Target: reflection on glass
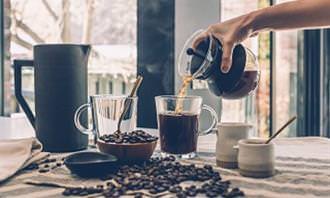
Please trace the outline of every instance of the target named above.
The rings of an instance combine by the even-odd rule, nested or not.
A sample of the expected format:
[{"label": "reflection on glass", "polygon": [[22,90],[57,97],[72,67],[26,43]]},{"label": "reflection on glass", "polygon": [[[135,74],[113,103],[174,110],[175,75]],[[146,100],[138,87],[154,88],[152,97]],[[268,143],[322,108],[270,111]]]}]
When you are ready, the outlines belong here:
[{"label": "reflection on glass", "polygon": [[[10,67],[10,61],[19,58],[32,58],[32,45],[44,43],[89,43],[93,45],[89,61],[89,95],[97,94],[106,94],[110,93],[116,95],[126,94],[126,90],[129,90],[132,85],[136,75],[136,44],[137,0],[60,0],[56,1],[52,0],[4,0],[5,14],[4,18],[5,24],[6,39],[5,48],[9,53],[6,54],[5,77],[5,113],[8,115],[17,111],[18,107],[13,96],[13,74]],[[33,81],[31,71],[25,70],[23,74],[23,87],[29,102],[33,104]]]}]

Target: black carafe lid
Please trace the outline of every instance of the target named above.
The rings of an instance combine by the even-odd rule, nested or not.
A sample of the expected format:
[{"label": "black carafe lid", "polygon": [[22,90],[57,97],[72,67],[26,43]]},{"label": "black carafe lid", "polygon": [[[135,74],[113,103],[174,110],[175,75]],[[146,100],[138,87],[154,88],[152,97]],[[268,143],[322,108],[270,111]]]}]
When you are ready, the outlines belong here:
[{"label": "black carafe lid", "polygon": [[236,45],[233,51],[232,61],[232,65],[228,73],[223,73],[220,68],[222,55],[222,46],[220,42],[215,38],[210,36],[202,41],[197,45],[195,50],[191,51],[193,49],[187,49],[187,54],[193,56],[191,57],[190,70],[191,74],[200,73],[195,77],[198,79],[203,79],[212,78],[212,82],[215,83],[220,92],[229,91],[234,88],[241,78],[245,69],[246,61],[246,52],[244,47],[240,44]]}]

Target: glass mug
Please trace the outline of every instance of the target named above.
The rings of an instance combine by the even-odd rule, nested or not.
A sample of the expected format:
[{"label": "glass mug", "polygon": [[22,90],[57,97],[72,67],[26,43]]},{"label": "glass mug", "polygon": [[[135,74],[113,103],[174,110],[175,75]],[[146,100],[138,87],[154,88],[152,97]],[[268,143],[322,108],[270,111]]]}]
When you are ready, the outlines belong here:
[{"label": "glass mug", "polygon": [[[196,156],[197,144],[197,140],[199,135],[205,135],[211,133],[217,124],[218,119],[217,114],[212,108],[202,103],[202,98],[199,96],[186,96],[182,97],[171,95],[164,95],[162,96],[156,96],[155,98],[157,113],[157,118],[160,137],[161,154],[164,156],[171,155],[180,158],[192,158]],[[212,123],[210,127],[204,131],[200,131],[199,126],[199,117],[202,109],[207,111],[211,114],[212,118]]]},{"label": "glass mug", "polygon": [[[95,95],[90,97],[90,102],[82,105],[76,110],[74,117],[74,122],[76,127],[83,133],[88,134],[93,133],[95,138],[95,144],[100,136],[111,134],[117,131],[117,125],[120,117],[124,109],[124,105],[126,100],[130,100],[130,106],[121,124],[121,131],[126,132],[132,131],[136,129],[136,113],[138,97],[119,96],[105,95]],[[90,109],[92,114],[92,127],[86,128],[82,126],[79,120],[82,112],[86,110],[86,109]]]}]

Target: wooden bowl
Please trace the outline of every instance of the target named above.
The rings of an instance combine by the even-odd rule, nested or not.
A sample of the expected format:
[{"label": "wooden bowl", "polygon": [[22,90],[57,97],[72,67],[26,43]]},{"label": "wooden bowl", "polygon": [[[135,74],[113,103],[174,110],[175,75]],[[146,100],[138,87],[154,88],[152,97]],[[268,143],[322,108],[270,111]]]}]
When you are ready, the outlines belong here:
[{"label": "wooden bowl", "polygon": [[151,142],[143,143],[107,143],[101,140],[98,140],[97,144],[98,148],[101,152],[113,155],[117,157],[120,163],[136,163],[145,161],[149,159],[152,155],[155,149],[157,144],[157,140]]}]

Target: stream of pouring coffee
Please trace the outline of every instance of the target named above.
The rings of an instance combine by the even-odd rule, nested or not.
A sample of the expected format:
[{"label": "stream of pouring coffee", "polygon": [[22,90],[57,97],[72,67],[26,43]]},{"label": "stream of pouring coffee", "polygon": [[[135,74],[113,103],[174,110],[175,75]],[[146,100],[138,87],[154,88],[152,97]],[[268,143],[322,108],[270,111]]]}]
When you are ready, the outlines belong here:
[{"label": "stream of pouring coffee", "polygon": [[[193,79],[194,78],[190,75],[186,76],[185,76],[181,79],[183,79],[183,82],[180,88],[178,93],[178,97],[182,97],[186,96],[187,92],[187,90],[188,86]],[[183,109],[183,100],[178,99],[175,110],[175,113],[181,113]]]}]

